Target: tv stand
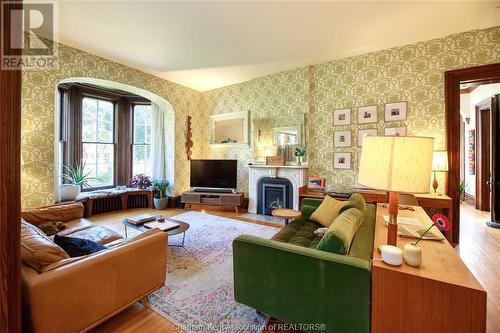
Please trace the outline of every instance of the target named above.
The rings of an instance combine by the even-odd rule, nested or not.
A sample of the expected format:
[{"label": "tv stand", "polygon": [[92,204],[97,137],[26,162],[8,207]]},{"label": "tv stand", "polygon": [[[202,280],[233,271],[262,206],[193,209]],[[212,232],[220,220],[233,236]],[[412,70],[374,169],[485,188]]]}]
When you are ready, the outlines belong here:
[{"label": "tv stand", "polygon": [[226,206],[230,206],[234,208],[236,213],[239,213],[239,207],[241,207],[243,200],[243,192],[237,192],[233,193],[232,191],[228,193],[218,192],[206,192],[188,191],[181,194],[181,202],[185,204],[185,209],[190,209],[192,206],[192,204],[201,205]]}]

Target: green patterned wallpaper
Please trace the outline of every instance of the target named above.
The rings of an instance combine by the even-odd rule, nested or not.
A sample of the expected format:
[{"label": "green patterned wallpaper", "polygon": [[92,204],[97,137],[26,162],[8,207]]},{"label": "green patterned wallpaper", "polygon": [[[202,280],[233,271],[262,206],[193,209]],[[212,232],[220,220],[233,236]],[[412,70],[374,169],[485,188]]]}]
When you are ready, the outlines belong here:
[{"label": "green patterned wallpaper", "polygon": [[[433,40],[334,61],[259,78],[247,82],[205,92],[202,99],[202,107],[205,115],[248,110],[261,116],[302,112],[306,114],[308,156],[311,176],[322,176],[327,178],[327,188],[339,190],[352,188],[356,180],[359,149],[357,145],[357,129],[376,128],[379,135],[383,135],[385,127],[407,126],[408,135],[419,135],[436,137],[435,149],[444,149],[444,84],[443,73],[448,70],[500,62],[500,26],[488,29],[471,31]],[[209,156],[215,158],[237,158],[240,162],[239,189],[247,191],[247,168],[242,167],[254,159],[254,148],[244,149],[214,148],[206,147]],[[384,123],[384,103],[407,101],[408,119],[403,122]],[[357,124],[357,106],[378,105],[378,123],[369,125]],[[352,130],[352,148],[333,148],[333,131]],[[333,152],[352,152],[352,165],[350,170],[333,169]],[[351,108],[351,126],[333,126],[333,109]]]},{"label": "green patterned wallpaper", "polygon": [[184,147],[187,115],[192,115],[193,141],[194,141],[193,156],[199,156],[201,152],[200,142],[206,139],[208,132],[203,117],[195,117],[199,109],[200,93],[196,91],[142,72],[67,46],[60,44],[60,69],[56,71],[51,70],[23,71],[22,88],[22,154],[24,161],[22,173],[22,208],[36,207],[53,203],[54,199],[54,132],[55,94],[57,83],[64,79],[78,77],[87,77],[112,81],[129,85],[146,90],[164,98],[173,106],[175,114],[175,132],[176,136],[175,159],[175,171],[176,179],[174,193],[177,194],[189,187],[189,169]]}]

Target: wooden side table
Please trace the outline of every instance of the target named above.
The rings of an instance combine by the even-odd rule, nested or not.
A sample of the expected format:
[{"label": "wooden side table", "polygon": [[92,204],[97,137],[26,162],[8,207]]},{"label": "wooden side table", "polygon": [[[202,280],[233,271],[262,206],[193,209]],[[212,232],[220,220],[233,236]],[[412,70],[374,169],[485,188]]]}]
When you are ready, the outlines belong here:
[{"label": "wooden side table", "polygon": [[290,219],[292,219],[297,218],[301,216],[301,212],[296,210],[290,209],[276,209],[272,211],[272,214],[273,216],[283,218],[285,221],[285,225],[287,225],[288,224]]}]

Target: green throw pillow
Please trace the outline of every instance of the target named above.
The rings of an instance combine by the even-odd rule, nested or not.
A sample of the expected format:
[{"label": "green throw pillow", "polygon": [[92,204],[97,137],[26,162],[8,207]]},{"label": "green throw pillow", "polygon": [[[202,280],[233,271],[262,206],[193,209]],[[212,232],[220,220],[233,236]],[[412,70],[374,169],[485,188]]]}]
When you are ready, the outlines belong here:
[{"label": "green throw pillow", "polygon": [[351,208],[346,210],[337,217],[329,227],[327,232],[318,244],[316,249],[334,253],[344,255],[348,254],[351,243],[362,222],[362,212],[356,208]]},{"label": "green throw pillow", "polygon": [[310,218],[310,217],[317,208],[316,206],[304,205],[302,205],[301,212],[302,215],[301,216],[302,219],[306,219],[306,220]]},{"label": "green throw pillow", "polygon": [[366,208],[366,203],[364,198],[362,194],[358,193],[353,193],[350,197],[347,204],[340,210],[341,213],[351,208],[355,208],[361,211],[363,213]]}]

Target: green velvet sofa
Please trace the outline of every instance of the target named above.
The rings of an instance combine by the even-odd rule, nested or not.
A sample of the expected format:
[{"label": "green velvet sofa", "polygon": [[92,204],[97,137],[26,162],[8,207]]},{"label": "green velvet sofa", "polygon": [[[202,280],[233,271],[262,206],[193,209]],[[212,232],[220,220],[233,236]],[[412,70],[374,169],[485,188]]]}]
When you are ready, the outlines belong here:
[{"label": "green velvet sofa", "polygon": [[307,332],[370,332],[371,276],[370,262],[372,254],[375,220],[375,205],[367,204],[363,212],[362,222],[353,239],[347,255],[340,255],[315,249],[320,239],[313,232],[321,226],[308,218],[320,204],[321,200],[305,198],[302,202],[302,216],[286,226],[270,240],[248,235],[242,235],[233,240],[234,282],[234,295],[236,301],[249,306]]}]

